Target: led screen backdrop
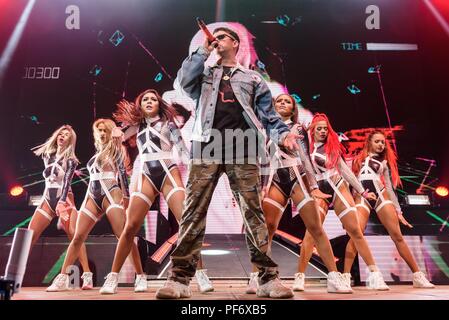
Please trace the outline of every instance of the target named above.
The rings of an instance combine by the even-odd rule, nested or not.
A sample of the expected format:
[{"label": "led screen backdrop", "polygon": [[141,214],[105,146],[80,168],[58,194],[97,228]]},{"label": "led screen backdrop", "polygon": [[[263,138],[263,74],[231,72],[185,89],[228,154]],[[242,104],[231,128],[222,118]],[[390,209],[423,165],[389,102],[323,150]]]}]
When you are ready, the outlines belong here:
[{"label": "led screen backdrop", "polygon": [[[239,59],[245,66],[257,69],[267,80],[274,95],[283,92],[293,93],[301,105],[301,119],[307,123],[314,112],[326,112],[350,151],[358,148],[365,132],[370,128],[391,129],[390,137],[395,144],[400,158],[401,175],[405,176],[403,193],[414,193],[423,181],[432,187],[447,180],[447,136],[443,120],[447,118],[447,71],[448,35],[442,22],[449,21],[448,6],[444,1],[379,0],[375,1],[324,1],[259,1],[137,0],[123,1],[51,0],[29,1],[1,1],[0,51],[10,48],[13,31],[15,36],[10,58],[2,67],[2,120],[1,191],[5,193],[14,182],[28,185],[27,192],[38,196],[43,190],[40,173],[44,164],[28,150],[42,142],[60,125],[70,123],[78,134],[77,153],[82,162],[81,169],[94,152],[91,125],[96,117],[110,117],[117,102],[123,98],[131,100],[146,88],[156,88],[168,101],[176,101],[193,111],[194,105],[174,84],[177,72],[184,58],[202,42],[195,19],[198,15],[213,27],[227,25],[238,31],[242,40]],[[240,233],[242,229],[240,214],[224,177],[217,188],[209,214],[207,233]],[[73,187],[78,205],[83,199],[86,186],[76,178]],[[183,137],[189,141],[192,118],[183,129]],[[16,32],[19,20],[23,26],[22,32]],[[431,161],[436,164],[425,177]]]}]

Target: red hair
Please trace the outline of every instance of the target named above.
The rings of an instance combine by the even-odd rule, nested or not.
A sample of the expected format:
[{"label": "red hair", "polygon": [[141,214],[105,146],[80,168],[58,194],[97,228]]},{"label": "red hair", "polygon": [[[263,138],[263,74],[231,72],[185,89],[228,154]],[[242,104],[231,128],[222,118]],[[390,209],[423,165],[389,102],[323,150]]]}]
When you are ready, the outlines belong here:
[{"label": "red hair", "polygon": [[333,129],[326,115],[322,113],[316,113],[313,117],[312,121],[310,125],[310,138],[312,146],[315,142],[315,131],[317,124],[321,121],[325,121],[327,125],[328,129],[328,135],[325,142],[325,151],[327,160],[326,161],[326,166],[328,169],[335,168],[340,157],[345,157],[346,151],[344,147],[340,142],[337,134]]},{"label": "red hair", "polygon": [[384,150],[380,155],[382,160],[386,160],[391,172],[392,180],[394,188],[402,185],[399,174],[398,170],[397,161],[397,156],[390,144],[389,139],[388,141],[386,134],[382,131],[377,129],[372,131],[368,134],[366,138],[362,149],[357,156],[353,164],[353,170],[356,175],[360,172],[363,161],[368,157],[370,150],[370,146],[373,138],[375,134],[382,134],[385,138],[385,146]]},{"label": "red hair", "polygon": [[114,119],[125,126],[132,125],[138,125],[145,119],[145,115],[141,108],[141,102],[144,95],[148,93],[153,93],[156,97],[159,103],[159,115],[161,120],[175,123],[176,111],[174,107],[165,102],[159,94],[155,89],[147,89],[138,95],[134,102],[134,103],[128,101],[124,99],[120,101],[117,105],[117,111],[113,115]]}]

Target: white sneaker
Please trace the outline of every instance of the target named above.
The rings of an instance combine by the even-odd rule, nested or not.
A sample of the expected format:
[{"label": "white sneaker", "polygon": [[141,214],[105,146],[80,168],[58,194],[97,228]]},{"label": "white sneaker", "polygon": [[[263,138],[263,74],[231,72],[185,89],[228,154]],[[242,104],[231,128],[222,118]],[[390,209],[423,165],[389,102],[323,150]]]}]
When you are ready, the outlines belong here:
[{"label": "white sneaker", "polygon": [[89,272],[84,272],[81,277],[83,280],[83,284],[81,288],[83,290],[92,290],[93,288],[93,273]]},{"label": "white sneaker", "polygon": [[172,299],[187,298],[191,297],[191,291],[189,286],[173,280],[167,280],[164,285],[164,286],[158,289],[156,293],[156,297],[160,299]]},{"label": "white sneaker", "polygon": [[389,290],[389,288],[386,284],[381,273],[382,272],[376,271],[374,272],[370,272],[368,278],[366,282],[366,285],[369,289],[383,291]]},{"label": "white sneaker", "polygon": [[206,273],[207,269],[197,269],[195,275],[197,281],[198,289],[201,293],[204,293],[214,291],[214,288],[212,283],[208,277]]},{"label": "white sneaker", "polygon": [[66,274],[58,274],[55,278],[52,283],[46,290],[48,292],[54,292],[67,291],[70,289],[69,286],[69,276]]},{"label": "white sneaker", "polygon": [[118,278],[119,274],[114,272],[110,272],[105,278],[106,280],[105,282],[100,290],[100,293],[103,294],[115,294],[117,291],[118,282]]},{"label": "white sneaker", "polygon": [[282,298],[290,298],[294,296],[294,294],[292,290],[283,285],[279,279],[280,278],[276,278],[264,284],[260,285],[257,289],[257,296],[259,297]]},{"label": "white sneaker", "polygon": [[292,287],[293,291],[304,291],[305,289],[305,274],[303,273],[296,273],[295,275],[295,279]]},{"label": "white sneaker", "polygon": [[347,285],[345,286],[351,287],[351,274],[349,273],[343,273],[342,276],[343,279],[345,284]]},{"label": "white sneaker", "polygon": [[134,292],[138,293],[145,292],[147,291],[148,287],[147,279],[147,275],[145,274],[137,274],[136,277],[134,287]]},{"label": "white sneaker", "polygon": [[256,294],[258,286],[258,272],[251,272],[250,275],[250,277],[247,288],[246,289],[246,294]]},{"label": "white sneaker", "polygon": [[419,271],[414,273],[413,274],[413,287],[418,288],[435,288],[435,285],[434,285],[428,280],[423,272]]},{"label": "white sneaker", "polygon": [[335,272],[330,272],[328,273],[327,282],[327,292],[330,293],[340,293],[344,294],[349,293],[353,293],[353,291],[350,286],[347,285],[346,282],[340,272],[337,272],[333,271]]}]

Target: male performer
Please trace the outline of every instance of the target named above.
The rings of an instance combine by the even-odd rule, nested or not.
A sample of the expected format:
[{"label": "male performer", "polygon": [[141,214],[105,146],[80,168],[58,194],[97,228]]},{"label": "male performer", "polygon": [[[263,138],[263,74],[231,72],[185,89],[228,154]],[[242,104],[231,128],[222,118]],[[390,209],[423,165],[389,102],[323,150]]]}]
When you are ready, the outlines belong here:
[{"label": "male performer", "polygon": [[[298,150],[298,135],[290,131],[278,116],[272,106],[272,97],[266,83],[257,72],[243,67],[236,61],[236,54],[239,48],[239,35],[234,31],[225,27],[215,29],[213,34],[216,39],[211,43],[206,39],[204,45],[191,54],[183,63],[176,80],[185,92],[197,102],[195,123],[193,128],[191,157],[184,212],[181,220],[177,247],[171,255],[172,266],[169,277],[164,286],[157,291],[157,298],[177,299],[190,297],[189,281],[194,276],[206,228],[206,215],[216,184],[223,173],[227,174],[234,197],[241,208],[246,229],[246,241],[250,252],[251,260],[259,269],[259,285],[257,292],[258,297],[287,298],[293,297],[293,291],[282,285],[278,277],[277,264],[267,255],[268,233],[261,207],[260,175],[258,161],[259,155],[257,145],[261,145],[262,137],[266,132],[273,141],[291,150]],[[214,66],[205,68],[204,63],[215,48],[219,60]]]}]

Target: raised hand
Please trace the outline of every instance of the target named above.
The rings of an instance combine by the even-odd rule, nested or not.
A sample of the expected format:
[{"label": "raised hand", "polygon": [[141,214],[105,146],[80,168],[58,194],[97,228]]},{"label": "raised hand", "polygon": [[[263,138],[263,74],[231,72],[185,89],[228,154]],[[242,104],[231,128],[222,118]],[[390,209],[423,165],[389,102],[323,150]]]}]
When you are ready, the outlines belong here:
[{"label": "raised hand", "polygon": [[300,135],[292,131],[290,131],[283,141],[283,146],[289,150],[291,151],[295,151],[299,150],[299,146],[297,142],[298,139],[300,139]]}]

